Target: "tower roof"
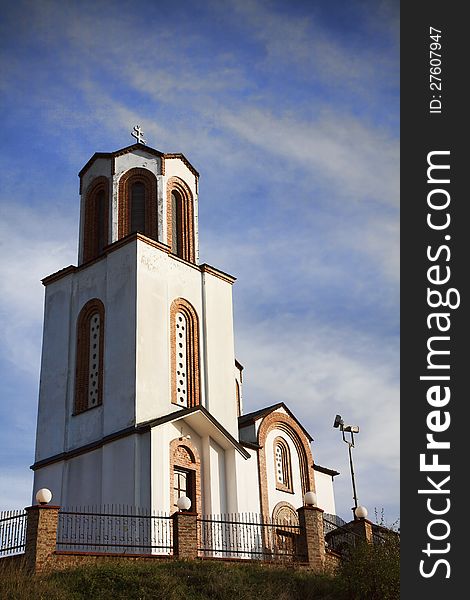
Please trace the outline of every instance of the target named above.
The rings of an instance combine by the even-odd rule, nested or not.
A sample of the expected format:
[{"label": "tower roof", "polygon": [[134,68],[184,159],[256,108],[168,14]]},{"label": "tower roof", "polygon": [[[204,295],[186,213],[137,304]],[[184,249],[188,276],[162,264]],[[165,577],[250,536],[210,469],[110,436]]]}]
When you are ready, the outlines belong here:
[{"label": "tower roof", "polygon": [[[140,143],[136,143],[112,152],[97,152],[91,157],[78,174],[81,179],[82,177],[94,162],[96,160],[100,158],[109,159],[114,159],[119,156],[139,150],[161,158],[162,160],[179,158],[198,179],[199,173],[189,161],[182,153],[163,153],[160,151],[149,146]],[[114,165],[113,167],[113,174],[114,172]]]}]

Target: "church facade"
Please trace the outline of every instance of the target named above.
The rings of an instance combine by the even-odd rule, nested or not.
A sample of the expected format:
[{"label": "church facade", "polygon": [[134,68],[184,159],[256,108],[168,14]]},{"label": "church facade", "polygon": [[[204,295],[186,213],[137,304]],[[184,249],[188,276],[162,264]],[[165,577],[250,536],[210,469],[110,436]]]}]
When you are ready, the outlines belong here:
[{"label": "church facade", "polygon": [[232,301],[232,287],[236,278],[212,266],[199,263],[198,230],[198,172],[182,154],[166,154],[140,143],[109,153],[96,153],[80,171],[80,228],[78,266],[70,266],[45,278],[45,309],[33,493],[44,486],[52,491],[55,505],[68,506],[127,504],[154,511],[175,512],[178,497],[189,496],[192,510],[205,514],[252,512],[272,517],[293,515],[308,490],[316,493],[319,507],[334,515],[333,478],[338,472],[316,465],[311,450],[312,437],[283,403],[249,413],[244,412],[243,367],[235,358]]}]

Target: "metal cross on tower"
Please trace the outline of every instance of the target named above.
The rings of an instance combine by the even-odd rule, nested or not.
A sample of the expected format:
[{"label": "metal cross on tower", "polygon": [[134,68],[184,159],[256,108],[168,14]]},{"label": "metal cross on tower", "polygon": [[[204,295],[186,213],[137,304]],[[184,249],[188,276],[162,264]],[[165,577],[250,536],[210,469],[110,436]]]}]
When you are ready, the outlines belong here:
[{"label": "metal cross on tower", "polygon": [[137,141],[137,143],[146,144],[146,142],[143,137],[144,132],[141,130],[141,126],[139,125],[135,125],[131,134]]}]

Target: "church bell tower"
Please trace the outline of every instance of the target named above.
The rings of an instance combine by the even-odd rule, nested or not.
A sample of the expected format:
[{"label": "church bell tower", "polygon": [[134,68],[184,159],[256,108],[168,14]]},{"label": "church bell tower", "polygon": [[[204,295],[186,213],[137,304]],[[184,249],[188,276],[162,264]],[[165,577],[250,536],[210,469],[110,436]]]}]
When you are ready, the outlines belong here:
[{"label": "church bell tower", "polygon": [[182,153],[163,153],[144,144],[139,126],[133,131],[138,143],[113,152],[96,152],[80,171],[80,219],[78,265],[67,267],[45,278],[45,309],[35,464],[34,491],[44,486],[52,490],[55,502],[63,506],[120,503],[171,511],[182,484],[198,512],[237,511],[236,473],[238,461],[245,462],[249,455],[238,441],[238,420],[241,410],[241,369],[234,356],[232,301],[233,277],[207,264],[199,264],[198,227],[198,173]]}]

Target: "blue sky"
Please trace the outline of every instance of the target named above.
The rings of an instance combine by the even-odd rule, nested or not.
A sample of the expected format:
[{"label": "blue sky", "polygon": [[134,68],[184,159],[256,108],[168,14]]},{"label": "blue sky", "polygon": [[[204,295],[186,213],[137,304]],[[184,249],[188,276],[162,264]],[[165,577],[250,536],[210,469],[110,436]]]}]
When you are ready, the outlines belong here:
[{"label": "blue sky", "polygon": [[0,509],[26,506],[30,501],[41,344],[43,296],[41,278],[69,264],[76,264],[78,221],[78,172],[95,151],[112,151],[131,144],[130,130],[140,122],[149,145],[164,152],[183,152],[200,172],[200,259],[236,276],[234,310],[237,358],[245,367],[245,412],[283,400],[314,436],[313,452],[316,462],[342,472],[335,484],[338,515],[349,518],[352,496],[346,446],[332,425],[336,412],[361,428],[354,453],[359,499],[374,520],[374,508],[391,524],[399,515],[399,2],[375,1],[290,2],[253,0],[159,2],[151,0],[74,2],[20,0],[6,3],[0,28],[2,160],[0,196],[0,314],[2,335],[0,342]]}]

